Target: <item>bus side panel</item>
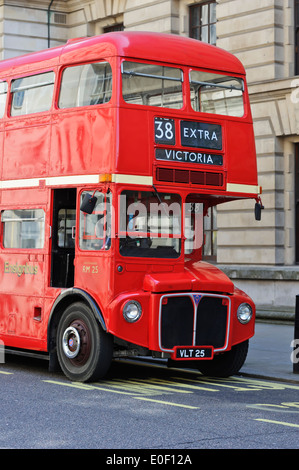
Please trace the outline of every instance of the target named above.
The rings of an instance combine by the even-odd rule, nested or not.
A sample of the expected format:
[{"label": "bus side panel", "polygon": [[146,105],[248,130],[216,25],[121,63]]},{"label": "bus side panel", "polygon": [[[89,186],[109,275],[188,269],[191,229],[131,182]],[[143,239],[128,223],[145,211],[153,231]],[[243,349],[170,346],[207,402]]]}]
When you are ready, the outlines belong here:
[{"label": "bus side panel", "polygon": [[252,124],[248,124],[244,122],[238,122],[234,121],[229,123],[225,126],[226,130],[227,146],[226,144],[227,152],[226,158],[228,174],[227,175],[228,183],[236,183],[241,184],[256,185],[258,184],[257,177],[257,168],[255,146]]},{"label": "bus side panel", "polygon": [[[41,335],[43,316],[43,299],[39,297],[5,294],[6,295],[1,295],[0,306],[2,314],[0,322],[1,334],[7,335],[8,340],[6,345],[14,345],[17,347],[22,347],[18,345],[18,338],[27,338],[28,342],[30,342],[30,338],[39,339]],[[29,344],[24,346],[29,350]]]},{"label": "bus side panel", "polygon": [[57,113],[53,119],[50,166],[49,171],[50,175],[65,175],[88,174],[108,173],[113,170],[112,163],[115,152],[115,108],[95,109],[82,109],[77,108]]},{"label": "bus side panel", "polygon": [[3,160],[3,172],[2,176],[4,180],[8,179],[42,177],[47,176],[50,144],[50,121],[51,117],[49,115],[30,118],[21,117],[17,120],[7,121],[6,125],[5,136]]},{"label": "bus side panel", "polygon": [[149,135],[152,135],[152,131],[149,130],[149,113],[145,111],[142,112],[141,107],[139,109],[121,108],[119,109],[120,117],[119,157],[117,161],[117,172],[126,174],[151,175],[152,171],[152,162],[150,158],[150,153],[152,142],[149,145]]},{"label": "bus side panel", "polygon": [[37,255],[41,261],[30,261],[29,255],[4,255],[1,253],[0,258],[0,335],[6,346],[21,347],[28,349],[42,349],[40,341],[43,334],[44,310],[44,302],[43,295],[45,279],[43,255]]},{"label": "bus side panel", "polygon": [[107,320],[106,313],[106,308],[113,296],[114,290],[112,272],[112,264],[110,254],[104,252],[103,254],[93,253],[86,253],[77,251],[75,259],[75,285],[89,294],[95,301],[98,305],[100,309],[105,321]]}]

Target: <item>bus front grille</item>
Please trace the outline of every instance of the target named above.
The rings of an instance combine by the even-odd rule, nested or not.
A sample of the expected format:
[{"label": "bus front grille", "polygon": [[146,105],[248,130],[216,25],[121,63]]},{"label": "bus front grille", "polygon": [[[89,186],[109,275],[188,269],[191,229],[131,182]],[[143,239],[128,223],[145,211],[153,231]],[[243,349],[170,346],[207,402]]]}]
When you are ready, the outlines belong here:
[{"label": "bus front grille", "polygon": [[225,297],[200,294],[189,294],[180,296],[176,295],[163,296],[161,300],[160,331],[160,344],[162,350],[170,350],[177,346],[212,346],[216,349],[224,349],[227,342],[228,326],[229,300]]}]

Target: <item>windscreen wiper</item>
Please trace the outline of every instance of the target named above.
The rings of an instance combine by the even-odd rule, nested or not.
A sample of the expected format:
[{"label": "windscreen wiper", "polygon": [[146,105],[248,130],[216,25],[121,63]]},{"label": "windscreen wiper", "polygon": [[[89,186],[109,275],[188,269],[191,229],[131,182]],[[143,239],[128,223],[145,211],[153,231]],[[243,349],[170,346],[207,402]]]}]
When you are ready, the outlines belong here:
[{"label": "windscreen wiper", "polygon": [[154,190],[154,192],[162,207],[165,214],[168,218],[169,220],[169,214],[166,210],[159,194],[155,186],[156,185],[152,185]]}]

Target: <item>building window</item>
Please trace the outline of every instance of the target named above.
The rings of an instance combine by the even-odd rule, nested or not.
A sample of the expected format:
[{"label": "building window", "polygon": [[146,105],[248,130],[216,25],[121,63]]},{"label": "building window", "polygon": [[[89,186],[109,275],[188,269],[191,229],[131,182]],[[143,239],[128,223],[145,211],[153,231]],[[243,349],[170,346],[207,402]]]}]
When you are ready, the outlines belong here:
[{"label": "building window", "polygon": [[104,27],[103,29],[103,33],[108,33],[118,31],[122,31],[124,30],[124,26],[123,23],[119,23],[121,24],[117,24],[110,26]]},{"label": "building window", "polygon": [[195,5],[189,7],[189,18],[190,22],[189,29],[189,36],[195,39],[201,40],[201,41],[215,45],[216,43],[216,1],[211,1]]}]

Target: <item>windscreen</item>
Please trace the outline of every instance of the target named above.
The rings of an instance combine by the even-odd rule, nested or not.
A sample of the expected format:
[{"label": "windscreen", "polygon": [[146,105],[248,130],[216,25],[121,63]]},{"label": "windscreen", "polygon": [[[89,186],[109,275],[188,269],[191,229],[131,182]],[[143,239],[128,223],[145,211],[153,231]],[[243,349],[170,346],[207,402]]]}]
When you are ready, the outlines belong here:
[{"label": "windscreen", "polygon": [[168,258],[175,258],[179,257],[181,248],[181,200],[180,196],[176,194],[160,193],[140,191],[123,191],[121,195],[120,206],[120,229],[119,233],[120,241],[120,254],[124,256],[141,257]]}]

